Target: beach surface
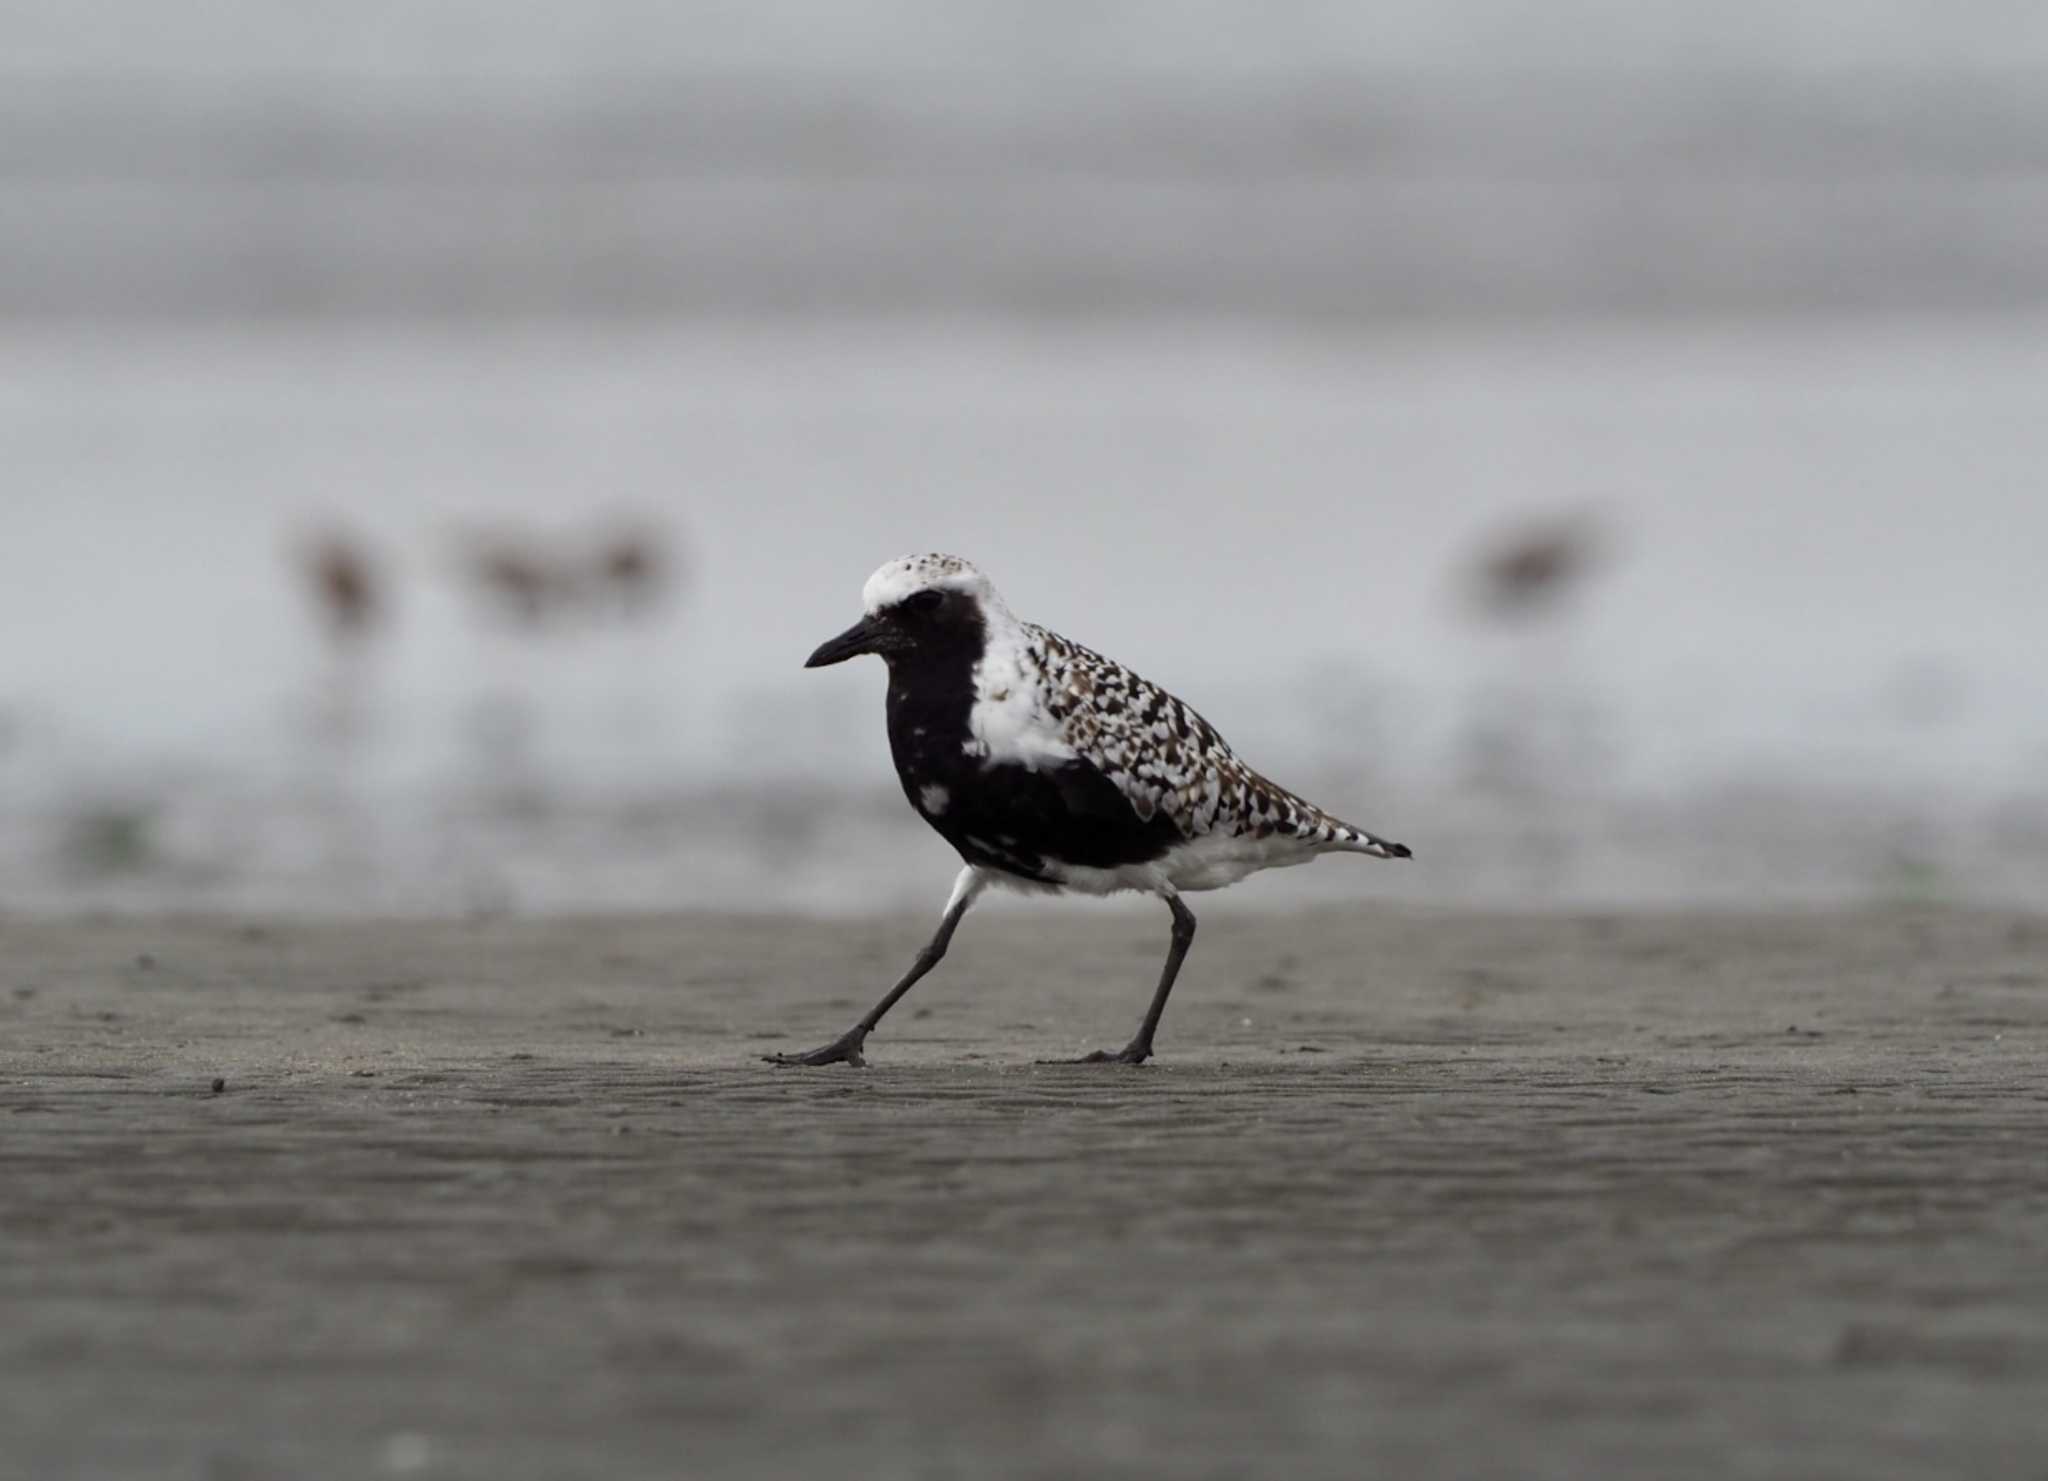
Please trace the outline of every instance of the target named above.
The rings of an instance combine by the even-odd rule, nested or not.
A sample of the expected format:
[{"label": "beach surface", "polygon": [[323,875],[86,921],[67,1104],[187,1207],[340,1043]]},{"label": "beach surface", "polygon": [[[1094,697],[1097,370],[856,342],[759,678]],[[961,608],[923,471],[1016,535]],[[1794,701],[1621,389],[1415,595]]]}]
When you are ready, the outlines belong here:
[{"label": "beach surface", "polygon": [[776,1070],[758,1057],[832,1038],[888,986],[932,922],[705,916],[481,922],[6,921],[0,932],[0,1475],[39,1478],[945,1476],[2041,1476],[2048,1441],[2048,918],[1929,910],[1542,917],[1387,910],[1249,916],[1209,907],[1149,1067],[1040,1065],[1128,1038],[1167,942],[1165,913],[1061,904],[985,911],[869,1042],[869,1069]]}]

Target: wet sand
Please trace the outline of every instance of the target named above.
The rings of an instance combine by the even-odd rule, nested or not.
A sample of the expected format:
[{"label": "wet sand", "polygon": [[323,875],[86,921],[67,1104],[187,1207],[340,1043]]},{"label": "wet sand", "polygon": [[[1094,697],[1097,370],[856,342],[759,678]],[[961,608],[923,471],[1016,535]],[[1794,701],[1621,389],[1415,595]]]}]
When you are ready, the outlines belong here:
[{"label": "wet sand", "polygon": [[878,995],[930,923],[710,917],[488,924],[29,923],[0,929],[0,1474],[25,1477],[1118,1476],[2042,1475],[2048,1433],[2048,920],[1966,913],[1538,918],[1373,911],[1256,918],[1210,908],[1149,1068],[1039,1066],[1034,1059],[1123,1043],[1144,1006],[1166,918],[1070,905],[984,913],[870,1043],[870,1069],[772,1070],[757,1055],[825,1041]]}]

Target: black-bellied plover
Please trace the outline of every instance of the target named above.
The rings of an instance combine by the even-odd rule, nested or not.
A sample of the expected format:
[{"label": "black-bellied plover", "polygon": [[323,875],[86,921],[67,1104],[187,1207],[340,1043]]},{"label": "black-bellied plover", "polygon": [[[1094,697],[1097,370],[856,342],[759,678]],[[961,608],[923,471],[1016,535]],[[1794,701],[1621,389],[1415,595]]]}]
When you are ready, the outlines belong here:
[{"label": "black-bellied plover", "polygon": [[1158,1022],[1197,925],[1181,894],[1221,888],[1264,868],[1295,865],[1332,850],[1406,859],[1411,850],[1337,818],[1253,771],[1194,709],[1112,660],[1013,615],[984,574],[958,557],[927,553],[884,564],[865,584],[863,619],[813,652],[806,667],[820,667],[872,652],[889,664],[887,723],[895,766],[909,802],[964,859],[935,935],[892,989],[842,1037],[812,1052],[766,1056],[782,1065],[863,1064],[863,1041],[889,1009],[942,958],[963,915],[987,886],[1103,894],[1129,890],[1158,894],[1173,913],[1171,946],[1149,1007],[1134,1039],[1118,1053],[1098,1051],[1082,1061],[1140,1064],[1151,1056]]}]

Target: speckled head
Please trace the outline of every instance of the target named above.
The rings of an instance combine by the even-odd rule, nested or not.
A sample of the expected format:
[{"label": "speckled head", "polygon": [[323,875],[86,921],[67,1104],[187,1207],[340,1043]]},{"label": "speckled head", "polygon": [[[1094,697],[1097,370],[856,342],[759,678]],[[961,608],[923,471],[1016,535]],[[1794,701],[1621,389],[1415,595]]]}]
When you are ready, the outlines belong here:
[{"label": "speckled head", "polygon": [[970,595],[986,606],[1000,601],[987,577],[972,563],[960,557],[939,553],[905,555],[882,565],[865,583],[862,594],[864,611],[871,617],[900,605],[920,592],[934,590]]},{"label": "speckled head", "polygon": [[978,656],[992,627],[1006,632],[1016,625],[986,576],[970,562],[955,556],[931,553],[906,556],[885,564],[870,577],[862,590],[864,617],[850,629],[817,648],[805,666],[820,667],[868,653],[879,654],[893,665],[912,658],[958,664]]}]

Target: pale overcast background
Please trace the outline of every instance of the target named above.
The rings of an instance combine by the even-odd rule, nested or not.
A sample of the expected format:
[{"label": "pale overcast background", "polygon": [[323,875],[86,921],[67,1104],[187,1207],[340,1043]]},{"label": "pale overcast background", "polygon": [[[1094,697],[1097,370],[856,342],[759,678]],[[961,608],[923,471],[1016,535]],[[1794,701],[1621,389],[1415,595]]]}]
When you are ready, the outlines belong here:
[{"label": "pale overcast background", "polygon": [[[951,549],[982,562],[1021,612],[1128,661],[1201,707],[1256,765],[1418,848],[1414,868],[1328,863],[1234,891],[1249,906],[1364,898],[1555,905],[2041,898],[2048,853],[2048,9],[2024,3],[698,5],[13,3],[0,26],[0,909],[275,908],[321,911],[935,905],[954,864],[902,805],[886,758],[879,664],[804,674],[803,654],[852,618],[867,571],[906,549]],[[316,547],[362,562],[371,621],[335,634],[309,575]]]}]

